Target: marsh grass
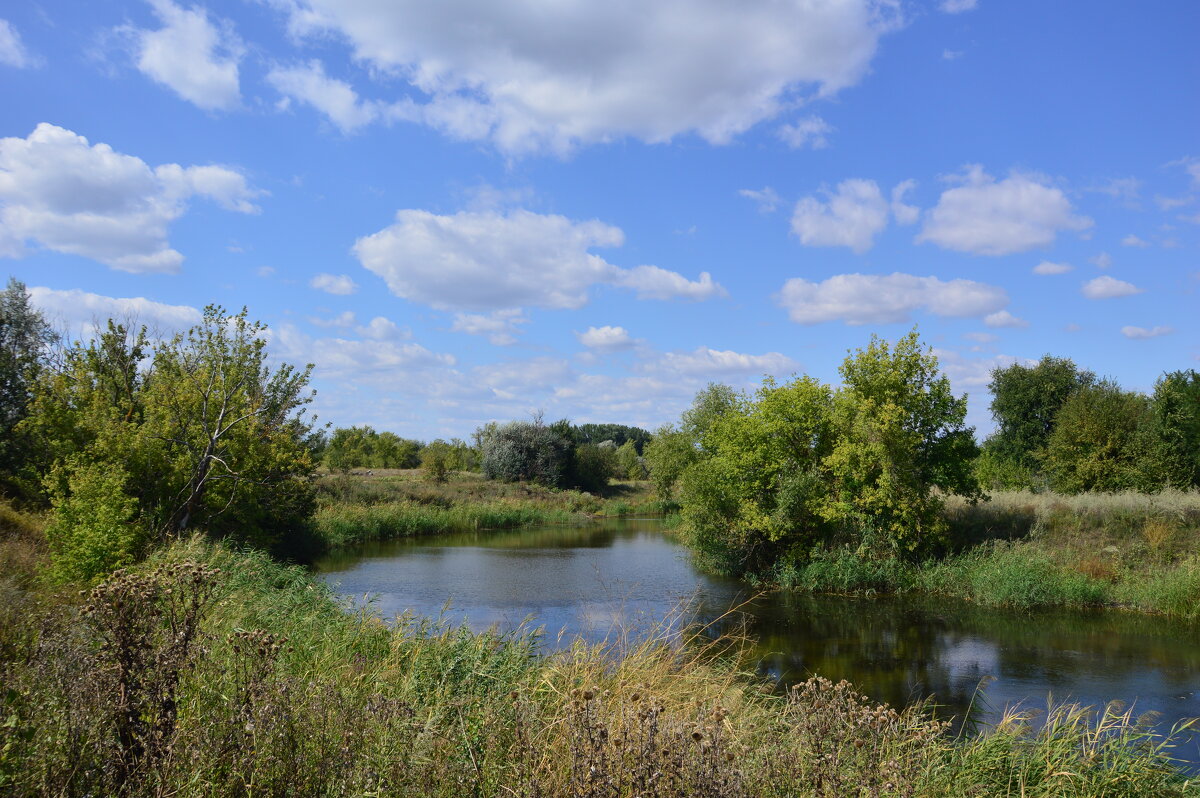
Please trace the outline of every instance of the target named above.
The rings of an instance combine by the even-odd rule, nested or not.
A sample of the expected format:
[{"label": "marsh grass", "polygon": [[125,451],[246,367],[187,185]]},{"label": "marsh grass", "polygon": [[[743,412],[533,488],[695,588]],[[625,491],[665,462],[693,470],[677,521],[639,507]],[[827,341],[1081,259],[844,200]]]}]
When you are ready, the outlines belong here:
[{"label": "marsh grass", "polygon": [[102,584],[75,605],[51,602],[12,621],[25,627],[30,644],[0,661],[0,793],[15,795],[240,796],[261,795],[584,796],[1095,796],[1198,795],[1169,759],[1175,740],[1157,737],[1127,714],[1088,715],[1082,708],[1064,707],[1040,726],[1015,715],[981,736],[956,739],[921,706],[897,710],[868,701],[848,684],[814,678],[782,695],[742,672],[738,642],[676,623],[648,636],[619,636],[603,645],[576,644],[557,654],[540,654],[536,634],[480,634],[427,619],[406,618],[391,626],[367,612],[349,612],[303,570],[198,540],[173,545],[141,566]]},{"label": "marsh grass", "polygon": [[1015,492],[993,494],[989,501],[973,504],[950,497],[944,510],[957,546],[942,557],[918,562],[864,556],[849,549],[815,552],[800,560],[784,561],[762,581],[818,592],[864,595],[917,592],[952,597],[983,605],[1031,609],[1045,607],[1114,607],[1161,614],[1192,622],[1200,620],[1200,514],[1200,492],[1165,491],[1159,494],[1104,494],[1069,496]]},{"label": "marsh grass", "polygon": [[317,482],[318,508],[312,524],[313,548],[319,551],[390,539],[489,529],[506,529],[536,525],[582,524],[591,518],[659,514],[672,507],[652,498],[648,482],[618,482],[610,484],[602,496],[573,490],[557,490],[529,483],[507,483],[483,479],[479,474],[455,472],[443,483],[431,483],[415,471],[385,471],[378,474],[337,474],[320,477]]}]

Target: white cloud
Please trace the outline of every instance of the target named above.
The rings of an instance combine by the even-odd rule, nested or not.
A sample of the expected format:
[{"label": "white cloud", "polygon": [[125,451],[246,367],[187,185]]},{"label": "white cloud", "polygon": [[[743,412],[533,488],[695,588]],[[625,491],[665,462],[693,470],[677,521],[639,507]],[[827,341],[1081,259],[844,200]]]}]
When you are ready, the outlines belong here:
[{"label": "white cloud", "polygon": [[287,98],[308,104],[327,116],[344,133],[351,133],[361,127],[388,115],[387,104],[362,100],[349,84],[326,75],[322,64],[315,59],[304,65],[272,68],[266,76],[268,83]]},{"label": "white cloud", "polygon": [[611,351],[631,348],[636,343],[624,327],[606,325],[601,327],[589,327],[585,332],[576,334],[581,344],[588,348]]},{"label": "white cloud", "polygon": [[999,287],[963,279],[943,281],[935,277],[921,277],[900,273],[888,275],[843,274],[815,283],[798,278],[788,280],[776,298],[793,321],[803,324],[814,324],[837,320],[853,325],[907,321],[913,311],[921,309],[938,316],[957,317],[981,317],[998,311],[1008,304],[1008,295]]},{"label": "white cloud", "polygon": [[596,221],[576,222],[559,215],[541,215],[524,210],[467,212],[441,216],[422,210],[400,210],[393,225],[357,241],[353,249],[364,267],[383,278],[395,295],[445,310],[496,310],[526,306],[575,309],[587,304],[590,286],[604,284],[633,288],[641,298],[707,299],[725,292],[706,272],[696,282],[652,265],[626,269],[611,264],[588,250],[599,247],[618,247],[625,241],[621,229]]},{"label": "white cloud", "polygon": [[947,179],[961,184],[942,193],[937,206],[927,213],[923,229],[916,239],[917,243],[929,241],[945,249],[984,255],[1006,255],[1052,244],[1060,230],[1082,231],[1092,226],[1092,219],[1073,214],[1071,203],[1062,190],[1052,185],[1044,177],[1017,172],[1000,181],[985,173],[980,165],[968,165],[962,174]]},{"label": "white cloud", "polygon": [[507,346],[516,343],[519,330],[518,325],[526,324],[529,320],[520,309],[511,308],[494,311],[488,315],[459,313],[455,315],[452,331],[478,335],[488,335],[490,342],[497,346]]},{"label": "white cloud", "polygon": [[250,214],[259,210],[251,201],[263,193],[249,188],[242,174],[224,167],[163,165],[153,169],[137,157],[117,153],[107,144],[90,145],[83,135],[43,122],[26,138],[0,138],[0,246],[1,255],[20,257],[24,241],[33,240],[54,251],[88,257],[125,272],[178,272],[184,256],[168,246],[167,226],[184,213],[189,197],[203,195],[229,210]]},{"label": "white cloud", "polygon": [[978,4],[978,0],[942,0],[939,6],[942,11],[946,13],[953,14],[974,10]]},{"label": "white cloud", "polygon": [[1042,261],[1032,269],[1032,273],[1043,276],[1063,274],[1073,270],[1074,267],[1066,263],[1059,263],[1047,261]]},{"label": "white cloud", "polygon": [[1085,190],[1106,195],[1130,207],[1135,208],[1139,206],[1139,198],[1142,182],[1138,178],[1129,177],[1125,178],[1110,178],[1103,184],[1094,186]]},{"label": "white cloud", "polygon": [[1156,326],[1149,329],[1136,326],[1125,326],[1120,329],[1125,337],[1136,340],[1143,340],[1173,333],[1174,329],[1168,326]]},{"label": "white cloud", "polygon": [[914,224],[919,219],[920,210],[917,206],[909,205],[904,203],[905,194],[916,188],[917,180],[908,179],[893,187],[891,194],[891,211],[897,223],[903,225]]},{"label": "white cloud", "polygon": [[455,358],[448,354],[435,353],[416,343],[400,343],[389,340],[360,340],[336,337],[326,338],[313,338],[304,334],[293,325],[285,324],[269,331],[273,347],[272,356],[288,362],[315,364],[314,376],[321,378],[351,378],[360,383],[385,383],[397,379],[411,379],[414,372],[429,368],[439,369],[455,365]]},{"label": "white cloud", "polygon": [[1150,246],[1149,242],[1146,241],[1134,234],[1126,235],[1121,241],[1122,246],[1130,247],[1145,248]]},{"label": "white cloud", "polygon": [[1113,258],[1106,252],[1102,252],[1097,255],[1090,258],[1088,260],[1098,268],[1108,270],[1113,264]]},{"label": "white cloud", "polygon": [[358,285],[347,275],[335,275],[327,273],[321,273],[311,278],[309,285],[313,288],[334,295],[350,295],[358,291]]},{"label": "white cloud", "polygon": [[655,299],[660,300],[683,299],[701,301],[712,298],[727,296],[726,290],[714,281],[709,272],[701,272],[697,281],[690,281],[678,273],[655,266],[643,265],[617,271],[609,281],[614,285],[634,290],[638,299]]},{"label": "white cloud", "polygon": [[771,352],[760,355],[744,354],[729,350],[715,350],[705,346],[701,346],[689,352],[667,352],[638,365],[639,371],[667,375],[680,375],[690,377],[719,379],[723,377],[744,376],[754,374],[780,374],[796,370],[799,366],[794,360],[778,352]]},{"label": "white cloud", "polygon": [[36,65],[38,60],[30,54],[22,42],[18,30],[6,20],[0,18],[0,63],[17,68],[28,68]]},{"label": "white cloud", "polygon": [[28,289],[31,304],[42,312],[53,323],[61,323],[85,337],[90,337],[99,329],[103,329],[108,318],[135,328],[145,325],[152,335],[165,337],[189,328],[202,320],[202,311],[190,306],[165,304],[141,297],[127,298],[115,298],[82,291],[77,289],[63,290],[35,286]]},{"label": "white cloud", "polygon": [[889,206],[876,183],[872,180],[850,179],[839,183],[836,193],[824,192],[829,201],[825,202],[811,196],[802,198],[796,205],[791,224],[792,230],[805,246],[847,246],[857,253],[867,252],[873,245],[875,236],[887,226]]},{"label": "white cloud", "polygon": [[261,278],[269,278],[276,274],[276,268],[269,266],[260,266],[255,271],[256,275]]},{"label": "white cloud", "polygon": [[983,318],[986,326],[994,328],[1024,328],[1029,326],[1029,322],[1023,319],[1016,317],[1007,310],[1002,310],[989,314]]},{"label": "white cloud", "polygon": [[782,199],[774,189],[768,186],[760,190],[744,189],[739,190],[739,195],[752,200],[757,203],[759,212],[769,213],[772,212],[782,203]]},{"label": "white cloud", "polygon": [[867,71],[881,35],[901,23],[897,4],[875,0],[829,0],[804,4],[754,0],[733,4],[717,0],[668,0],[652,4],[598,3],[587,0],[563,0],[552,5],[461,0],[433,3],[405,0],[382,4],[371,0],[293,0],[285,4],[293,34],[320,36],[336,32],[349,42],[355,58],[381,77],[406,79],[422,102],[413,106],[409,115],[454,137],[490,141],[509,154],[546,150],[565,153],[576,145],[628,137],[659,143],[690,132],[719,144],[815,95],[827,96],[858,82]]},{"label": "white cloud", "polygon": [[958,50],[944,49],[942,55],[943,60],[950,60],[948,61],[956,60],[964,55],[964,51]]},{"label": "white cloud", "polygon": [[1143,292],[1143,290],[1128,282],[1105,275],[1093,279],[1085,283],[1082,287],[1082,292],[1085,297],[1092,300],[1115,298],[1138,294]]},{"label": "white cloud", "polygon": [[836,130],[819,116],[813,115],[796,122],[781,126],[777,132],[780,139],[793,149],[800,149],[806,146],[816,149],[821,149],[828,146],[827,135]]},{"label": "white cloud", "polygon": [[386,317],[378,316],[373,318],[367,325],[356,327],[356,332],[363,337],[381,341],[392,340],[406,340],[412,337],[411,332],[406,329],[400,327]]},{"label": "white cloud", "polygon": [[138,70],[152,79],[168,87],[184,99],[205,110],[231,110],[240,104],[238,63],[243,53],[243,47],[228,22],[213,25],[203,7],[195,6],[185,9],[167,0],[148,0],[164,27],[157,30],[132,30],[136,42]]},{"label": "white cloud", "polygon": [[1193,187],[1200,188],[1200,157],[1190,156],[1185,157],[1169,162],[1166,166],[1178,166],[1182,168],[1186,174],[1190,176]]}]

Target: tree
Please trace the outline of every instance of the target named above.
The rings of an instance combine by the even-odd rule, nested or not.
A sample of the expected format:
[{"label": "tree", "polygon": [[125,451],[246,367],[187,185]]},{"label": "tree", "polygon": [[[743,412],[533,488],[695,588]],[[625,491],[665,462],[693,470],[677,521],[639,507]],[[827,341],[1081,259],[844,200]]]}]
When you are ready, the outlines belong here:
[{"label": "tree", "polygon": [[651,438],[651,434],[647,431],[638,427],[607,423],[603,424],[590,423],[575,426],[575,439],[580,443],[598,444],[607,441],[612,441],[619,448],[628,442],[632,442],[638,455],[643,454],[645,445]]},{"label": "tree", "polygon": [[681,500],[686,539],[705,565],[714,571],[732,574],[766,569],[791,551],[803,551],[825,539],[829,526],[824,514],[829,492],[829,481],[825,463],[833,444],[831,422],[832,395],[829,387],[807,376],[781,386],[768,378],[753,400],[741,396],[735,405],[726,404],[704,432],[707,453],[687,468],[682,477]]},{"label": "tree", "polygon": [[58,341],[58,337],[39,311],[32,307],[25,285],[11,277],[6,289],[0,293],[0,488],[13,488],[12,478],[21,467],[29,451],[28,441],[17,432],[18,424],[26,417],[34,386],[52,348]]},{"label": "tree", "polygon": [[481,440],[481,468],[485,478],[510,482],[525,480],[553,487],[565,487],[570,485],[574,469],[575,444],[567,435],[561,422],[547,427],[539,418],[531,422],[514,421],[507,424],[487,428]]},{"label": "tree", "polygon": [[626,441],[616,449],[616,474],[623,479],[636,480],[645,479],[645,468],[634,441],[632,439]]},{"label": "tree", "polygon": [[[124,525],[125,497],[137,508],[133,518],[145,540],[155,541],[195,529],[260,545],[270,546],[302,525],[314,509],[313,491],[307,480],[313,466],[309,442],[313,426],[304,418],[309,370],[268,366],[263,325],[248,322],[245,311],[231,316],[218,307],[208,307],[201,323],[187,332],[151,347],[144,334],[110,322],[106,331],[91,341],[69,347],[61,369],[42,374],[23,430],[37,441],[44,458],[40,465],[59,520],[78,513],[85,496],[103,496],[113,521],[107,534],[130,540]],[[86,468],[100,468],[124,477],[101,479]]]},{"label": "tree", "polygon": [[1070,359],[1053,357],[1047,354],[1034,366],[1015,363],[1007,367],[998,367],[992,371],[989,387],[993,397],[990,408],[998,427],[985,443],[985,477],[1003,488],[1022,488],[1034,485],[1060,409],[1069,398],[1082,389],[1095,384],[1097,378],[1092,372],[1079,369]]},{"label": "tree", "polygon": [[1153,489],[1166,486],[1182,489],[1200,487],[1200,373],[1190,369],[1165,373],[1156,383],[1151,405],[1148,431],[1150,440],[1142,453],[1147,465],[1143,468]]},{"label": "tree", "polygon": [[826,516],[855,538],[860,548],[882,554],[921,554],[945,542],[946,527],[940,512],[943,503],[939,493],[958,494],[974,499],[981,495],[969,466],[977,453],[972,428],[965,426],[967,396],[955,397],[932,352],[922,348],[915,329],[892,346],[873,335],[869,345],[847,357],[840,369],[844,384],[834,397],[833,421],[836,442],[826,462],[833,480],[833,497]]},{"label": "tree", "polygon": [[1089,491],[1111,492],[1145,488],[1144,458],[1146,435],[1151,419],[1150,400],[1142,394],[1121,389],[1114,381],[1103,380],[1076,391],[1062,406],[1046,448],[1044,462],[1054,490],[1064,493],[1077,493]]},{"label": "tree", "polygon": [[696,462],[700,455],[694,441],[691,436],[670,426],[664,426],[656,431],[644,451],[644,460],[657,495],[664,500],[672,499],[679,479],[689,466]]}]

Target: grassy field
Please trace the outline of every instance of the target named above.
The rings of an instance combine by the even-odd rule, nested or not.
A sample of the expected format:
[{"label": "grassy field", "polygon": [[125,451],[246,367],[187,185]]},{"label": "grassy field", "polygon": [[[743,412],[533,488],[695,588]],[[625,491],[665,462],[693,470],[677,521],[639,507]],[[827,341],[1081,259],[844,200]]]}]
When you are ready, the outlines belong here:
[{"label": "grassy field", "polygon": [[482,529],[499,529],[535,525],[583,523],[591,518],[659,514],[672,508],[655,500],[647,482],[613,482],[602,496],[571,490],[557,490],[532,484],[489,481],[474,473],[456,472],[444,483],[430,481],[418,470],[381,470],[370,473],[326,474],[317,478],[318,509],[313,526],[319,547],[332,549],[376,540]]},{"label": "grassy field", "polygon": [[1066,496],[1020,492],[994,494],[989,501],[973,505],[956,499],[948,502],[945,513],[960,542],[958,549],[944,558],[915,564],[894,560],[869,560],[849,551],[826,552],[799,566],[784,566],[772,577],[783,585],[820,592],[858,593],[915,591],[958,598],[987,606],[1021,607],[1108,606],[1163,614],[1193,622],[1200,619],[1200,492],[1166,491],[1160,494],[1117,494]]},{"label": "grassy field", "polygon": [[48,585],[37,520],[10,513],[0,518],[0,792],[6,795],[349,796],[1030,796],[1196,796],[1200,785],[1188,781],[1170,760],[1174,739],[1153,738],[1126,713],[1061,706],[1041,725],[1018,713],[978,736],[956,739],[919,707],[897,710],[871,703],[846,685],[814,678],[782,696],[741,672],[739,640],[709,642],[685,629],[666,629],[657,637],[542,655],[530,635],[477,634],[415,618],[391,628],[370,614],[346,612],[325,587],[298,568],[196,539],[179,542],[91,590]]}]

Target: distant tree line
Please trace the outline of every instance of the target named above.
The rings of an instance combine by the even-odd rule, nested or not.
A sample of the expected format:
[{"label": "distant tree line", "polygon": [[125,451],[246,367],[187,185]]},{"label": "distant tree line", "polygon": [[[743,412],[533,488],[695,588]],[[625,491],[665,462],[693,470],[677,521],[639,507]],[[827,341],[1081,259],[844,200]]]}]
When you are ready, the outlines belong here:
[{"label": "distant tree line", "polygon": [[1184,489],[1200,487],[1200,373],[1192,369],[1169,372],[1158,379],[1150,396],[1123,388],[1112,379],[1101,379],[1067,359],[1046,355],[1035,365],[1016,364],[994,370],[991,375],[992,413],[998,428],[984,443],[976,471],[982,484],[987,489],[1048,489],[1063,493],[1132,491],[1155,492],[1168,487]]}]

